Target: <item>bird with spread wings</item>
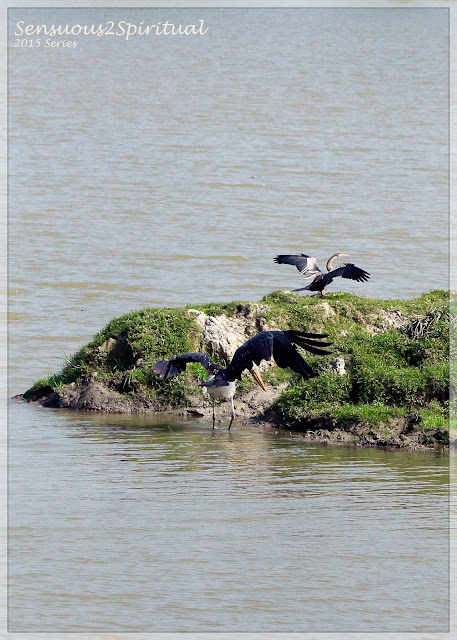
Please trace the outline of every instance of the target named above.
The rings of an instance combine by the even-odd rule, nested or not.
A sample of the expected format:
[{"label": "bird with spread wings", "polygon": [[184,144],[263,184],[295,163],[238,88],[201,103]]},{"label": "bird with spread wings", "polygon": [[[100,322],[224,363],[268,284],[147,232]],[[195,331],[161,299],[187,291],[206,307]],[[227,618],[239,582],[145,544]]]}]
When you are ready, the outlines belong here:
[{"label": "bird with spread wings", "polygon": [[246,370],[250,371],[254,379],[261,388],[266,392],[266,387],[255,365],[259,365],[261,361],[274,359],[277,365],[282,368],[289,368],[293,371],[302,375],[305,380],[314,375],[310,366],[301,355],[297,347],[304,349],[314,354],[323,355],[331,353],[324,348],[330,346],[332,342],[322,342],[322,338],[327,338],[328,334],[307,333],[293,330],[283,331],[263,331],[251,338],[236,350],[231,362],[226,368],[222,368],[215,364],[206,353],[187,353],[178,355],[167,361],[157,361],[152,368],[152,373],[160,379],[175,377],[184,371],[188,363],[199,362],[207,371],[208,378],[201,386],[205,387],[212,399],[213,415],[213,430],[215,425],[215,399],[231,400],[231,418],[229,430],[235,416],[233,398],[236,388],[235,381],[241,379],[242,373]]},{"label": "bird with spread wings", "polygon": [[354,280],[358,282],[366,282],[370,277],[369,273],[351,263],[344,264],[336,268],[332,269],[332,263],[334,259],[344,256],[349,257],[349,254],[339,253],[335,253],[329,259],[326,266],[327,273],[321,271],[317,265],[316,258],[310,256],[305,254],[291,255],[279,255],[274,258],[274,262],[278,264],[287,264],[294,265],[305,279],[313,278],[312,282],[305,287],[293,290],[295,292],[306,290],[318,292],[323,297],[325,288],[337,277]]}]

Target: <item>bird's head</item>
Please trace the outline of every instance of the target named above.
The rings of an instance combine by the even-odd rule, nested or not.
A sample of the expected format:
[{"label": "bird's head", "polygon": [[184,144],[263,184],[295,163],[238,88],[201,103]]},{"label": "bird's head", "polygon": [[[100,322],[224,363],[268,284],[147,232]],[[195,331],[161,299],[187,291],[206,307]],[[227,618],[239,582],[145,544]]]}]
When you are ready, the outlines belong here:
[{"label": "bird's head", "polygon": [[210,374],[205,381],[199,384],[199,386],[206,388],[213,386],[215,386],[216,380],[215,381],[215,376],[214,374]]},{"label": "bird's head", "polygon": [[339,252],[334,254],[329,258],[329,259],[326,266],[328,272],[329,271],[332,269],[332,263],[335,258],[344,257],[350,257],[350,254],[347,254]]}]

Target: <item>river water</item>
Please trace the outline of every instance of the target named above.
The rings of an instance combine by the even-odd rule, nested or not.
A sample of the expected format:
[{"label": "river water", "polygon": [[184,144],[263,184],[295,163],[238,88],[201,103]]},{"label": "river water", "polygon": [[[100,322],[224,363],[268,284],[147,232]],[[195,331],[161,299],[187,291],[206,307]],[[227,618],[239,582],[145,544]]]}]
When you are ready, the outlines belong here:
[{"label": "river water", "polygon": [[[448,288],[448,155],[447,10],[340,10],[10,9],[9,90],[9,292],[10,396],[54,371],[112,317],[147,306],[176,306],[210,301],[257,300],[273,290],[303,286],[296,270],[272,263],[276,253],[305,252],[318,257],[321,268],[334,251],[344,251],[373,277],[365,284],[337,280],[331,288],[382,298],[410,297],[435,288]],[[395,452],[310,446],[298,436],[234,424],[233,432],[210,430],[210,424],[151,418],[114,417],[68,413],[11,403],[9,425],[9,631],[446,631],[448,622],[448,459],[440,454]],[[109,21],[196,23],[203,18],[208,31],[204,36],[131,38],[81,36],[75,49],[15,46],[15,24],[97,24]]]}]

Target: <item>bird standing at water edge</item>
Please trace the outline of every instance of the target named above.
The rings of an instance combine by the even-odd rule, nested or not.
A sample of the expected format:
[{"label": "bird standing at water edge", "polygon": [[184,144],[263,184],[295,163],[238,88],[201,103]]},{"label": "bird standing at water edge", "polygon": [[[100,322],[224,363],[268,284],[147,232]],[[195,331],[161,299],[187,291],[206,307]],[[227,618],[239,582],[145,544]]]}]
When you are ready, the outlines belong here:
[{"label": "bird standing at water edge", "polygon": [[319,292],[322,297],[325,291],[325,287],[329,285],[335,277],[341,276],[343,278],[363,282],[367,281],[370,277],[369,273],[351,263],[344,264],[332,270],[332,263],[334,259],[342,256],[349,257],[349,254],[341,253],[335,253],[328,259],[326,267],[328,272],[324,273],[318,268],[316,259],[305,254],[291,255],[279,255],[274,258],[274,262],[278,264],[289,264],[294,265],[305,279],[313,278],[313,280],[308,286],[293,290],[295,292],[307,290]]},{"label": "bird standing at water edge", "polygon": [[321,342],[321,338],[328,338],[327,334],[317,334],[290,330],[286,331],[265,331],[251,338],[237,349],[230,364],[224,369],[212,362],[207,353],[192,353],[180,354],[167,361],[159,361],[153,365],[152,371],[159,379],[172,378],[183,372],[189,362],[198,362],[207,369],[208,378],[201,386],[205,387],[212,399],[213,414],[212,419],[214,430],[215,424],[215,399],[231,400],[231,420],[228,428],[230,429],[235,415],[233,397],[236,390],[235,380],[240,379],[244,370],[249,370],[257,384],[266,392],[266,387],[256,367],[262,360],[269,360],[273,357],[277,365],[282,368],[289,368],[296,373],[300,373],[305,380],[314,375],[312,369],[299,353],[297,346],[314,354],[323,355],[330,353],[323,348],[333,344],[329,342]]}]

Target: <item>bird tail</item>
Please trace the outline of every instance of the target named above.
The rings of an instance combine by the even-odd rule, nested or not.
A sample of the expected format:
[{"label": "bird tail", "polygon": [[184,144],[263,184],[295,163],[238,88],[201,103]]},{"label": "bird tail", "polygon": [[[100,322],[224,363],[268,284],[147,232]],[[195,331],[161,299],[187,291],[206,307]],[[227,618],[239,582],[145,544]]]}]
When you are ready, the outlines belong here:
[{"label": "bird tail", "polygon": [[309,333],[291,330],[285,332],[293,343],[302,348],[312,353],[320,355],[326,355],[332,352],[324,349],[323,347],[328,347],[332,345],[332,342],[323,342],[319,339],[328,338],[328,334]]},{"label": "bird tail", "polygon": [[305,286],[305,287],[292,290],[291,289],[292,294],[293,292],[297,292],[305,290],[309,290],[311,285],[307,285],[309,286]]}]

